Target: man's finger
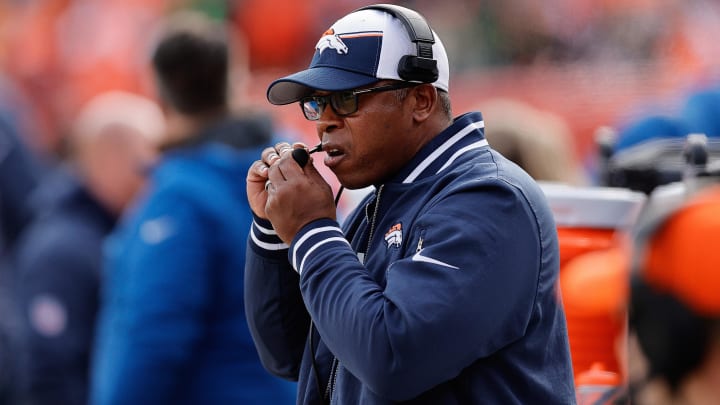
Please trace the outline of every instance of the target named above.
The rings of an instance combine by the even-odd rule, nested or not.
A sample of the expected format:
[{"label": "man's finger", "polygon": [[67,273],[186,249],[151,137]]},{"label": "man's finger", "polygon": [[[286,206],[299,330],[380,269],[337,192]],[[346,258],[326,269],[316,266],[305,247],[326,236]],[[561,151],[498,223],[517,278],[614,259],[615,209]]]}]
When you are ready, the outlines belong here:
[{"label": "man's finger", "polygon": [[248,171],[247,179],[250,181],[258,181],[263,180],[267,178],[267,173],[268,167],[262,160],[258,160],[253,163]]}]

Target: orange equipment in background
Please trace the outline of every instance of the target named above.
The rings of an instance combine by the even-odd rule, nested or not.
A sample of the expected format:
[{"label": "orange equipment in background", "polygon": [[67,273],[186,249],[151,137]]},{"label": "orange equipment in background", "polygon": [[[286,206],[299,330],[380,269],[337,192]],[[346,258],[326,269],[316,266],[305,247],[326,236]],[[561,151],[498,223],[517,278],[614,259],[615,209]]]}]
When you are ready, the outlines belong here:
[{"label": "orange equipment in background", "polygon": [[560,291],[567,319],[570,347],[575,375],[591,369],[594,363],[602,363],[607,371],[624,376],[621,356],[617,347],[626,332],[626,297],[629,275],[629,232],[645,203],[646,195],[642,193],[620,188],[598,187],[578,187],[549,183],[541,183],[553,212],[558,230],[560,250]]}]

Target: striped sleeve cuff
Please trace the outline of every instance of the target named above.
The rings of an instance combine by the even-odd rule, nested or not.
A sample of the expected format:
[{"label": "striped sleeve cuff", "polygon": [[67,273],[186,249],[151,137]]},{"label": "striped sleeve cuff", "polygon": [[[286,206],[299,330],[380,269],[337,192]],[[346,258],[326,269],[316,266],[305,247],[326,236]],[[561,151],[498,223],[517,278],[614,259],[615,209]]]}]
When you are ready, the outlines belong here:
[{"label": "striped sleeve cuff", "polygon": [[259,217],[253,214],[253,221],[250,233],[251,239],[253,243],[262,250],[271,251],[277,251],[286,250],[290,247],[279,238],[270,221]]},{"label": "striped sleeve cuff", "polygon": [[292,242],[288,255],[293,268],[301,275],[305,267],[306,262],[314,255],[333,247],[340,246],[348,247],[350,246],[337,222],[330,219],[321,219],[312,222],[301,229]]}]

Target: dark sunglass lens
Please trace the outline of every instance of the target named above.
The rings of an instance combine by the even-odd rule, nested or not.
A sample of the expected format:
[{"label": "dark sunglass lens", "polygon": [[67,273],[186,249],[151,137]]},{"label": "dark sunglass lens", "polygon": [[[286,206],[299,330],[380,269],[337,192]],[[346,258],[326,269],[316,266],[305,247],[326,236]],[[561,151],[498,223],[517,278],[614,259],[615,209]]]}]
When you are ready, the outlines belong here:
[{"label": "dark sunglass lens", "polygon": [[333,93],[331,96],[331,100],[332,106],[338,115],[348,115],[356,112],[358,107],[357,102],[357,96],[354,92],[350,91],[343,91],[345,92]]}]

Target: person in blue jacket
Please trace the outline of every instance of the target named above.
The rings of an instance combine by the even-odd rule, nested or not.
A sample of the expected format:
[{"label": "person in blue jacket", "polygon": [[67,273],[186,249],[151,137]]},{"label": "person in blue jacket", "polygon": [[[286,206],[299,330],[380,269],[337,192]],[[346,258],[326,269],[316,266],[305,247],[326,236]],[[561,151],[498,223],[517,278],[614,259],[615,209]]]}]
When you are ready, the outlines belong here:
[{"label": "person in blue jacket", "polygon": [[541,189],[524,171],[492,149],[483,135],[484,123],[481,113],[471,112],[452,118],[448,91],[449,63],[441,42],[418,12],[396,6],[376,5],[354,11],[337,21],[319,38],[310,68],[272,82],[266,95],[272,104],[299,103],[305,118],[314,121],[326,164],[344,187],[354,189],[372,185],[375,189],[340,226],[337,221],[331,188],[311,163],[301,168],[305,145],[280,143],[266,149],[248,172],[246,186],[254,217],[246,259],[245,302],[251,331],[264,366],[277,375],[299,379],[297,404],[317,404],[570,404],[576,402],[565,317],[558,295],[559,251],[554,219]]},{"label": "person in blue jacket", "polygon": [[93,368],[91,403],[100,405],[115,404],[278,404],[294,402],[297,384],[274,376],[262,368],[247,325],[243,302],[243,269],[250,214],[242,179],[263,145],[271,139],[270,126],[263,119],[235,118],[228,107],[228,42],[223,30],[199,14],[183,14],[170,18],[153,53],[153,66],[168,125],[160,162],[153,168],[148,189],[127,214],[106,243],[103,293]]}]

